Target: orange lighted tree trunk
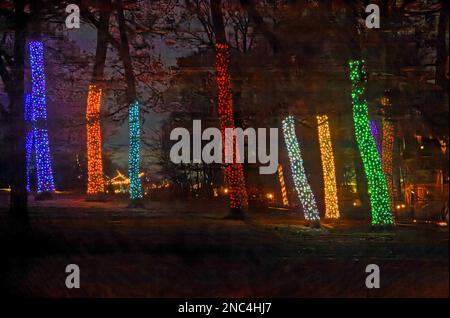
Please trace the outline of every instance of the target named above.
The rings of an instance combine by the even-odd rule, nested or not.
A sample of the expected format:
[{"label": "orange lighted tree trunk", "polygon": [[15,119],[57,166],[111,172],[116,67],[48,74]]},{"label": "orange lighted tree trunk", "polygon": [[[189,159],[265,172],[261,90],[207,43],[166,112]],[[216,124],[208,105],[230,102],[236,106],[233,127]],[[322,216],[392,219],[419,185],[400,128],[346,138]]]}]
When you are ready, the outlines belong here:
[{"label": "orange lighted tree trunk", "polygon": [[386,119],[383,119],[382,124],[383,134],[382,139],[382,169],[385,175],[387,184],[391,210],[394,206],[394,200],[395,196],[394,194],[393,171],[393,158],[394,136],[394,127],[392,122]]},{"label": "orange lighted tree trunk", "polygon": [[282,197],[282,201],[284,206],[289,206],[289,203],[287,195],[286,185],[285,185],[283,169],[281,164],[279,164],[277,169],[278,175],[281,191]]},{"label": "orange lighted tree trunk", "polygon": [[97,85],[93,84],[89,86],[87,113],[86,115],[87,123],[87,153],[88,163],[87,167],[88,177],[88,182],[87,193],[93,195],[105,192],[104,191],[103,169],[102,160],[102,148],[101,135],[100,118],[101,100],[102,90]]},{"label": "orange lighted tree trunk", "polygon": [[103,177],[102,151],[101,128],[100,116],[101,112],[101,107],[102,89],[100,85],[104,79],[104,70],[107,52],[109,22],[112,8],[109,0],[99,5],[100,13],[99,22],[97,28],[97,45],[92,79],[92,83],[89,87],[86,116],[87,122],[87,168],[88,178],[87,195],[94,195],[105,193],[105,185]]}]

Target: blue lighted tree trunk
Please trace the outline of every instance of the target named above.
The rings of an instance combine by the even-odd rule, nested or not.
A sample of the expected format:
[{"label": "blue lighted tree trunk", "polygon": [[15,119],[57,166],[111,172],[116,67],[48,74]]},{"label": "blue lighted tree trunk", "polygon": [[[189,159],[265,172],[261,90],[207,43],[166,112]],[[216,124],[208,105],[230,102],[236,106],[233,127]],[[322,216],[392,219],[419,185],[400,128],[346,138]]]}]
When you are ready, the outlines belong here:
[{"label": "blue lighted tree trunk", "polygon": [[55,190],[49,140],[49,136],[47,128],[47,118],[46,89],[44,63],[44,47],[42,41],[33,40],[29,42],[29,57],[31,69],[31,80],[32,84],[31,95],[31,127],[33,135],[33,143],[35,152],[37,176],[37,193],[53,192]]}]

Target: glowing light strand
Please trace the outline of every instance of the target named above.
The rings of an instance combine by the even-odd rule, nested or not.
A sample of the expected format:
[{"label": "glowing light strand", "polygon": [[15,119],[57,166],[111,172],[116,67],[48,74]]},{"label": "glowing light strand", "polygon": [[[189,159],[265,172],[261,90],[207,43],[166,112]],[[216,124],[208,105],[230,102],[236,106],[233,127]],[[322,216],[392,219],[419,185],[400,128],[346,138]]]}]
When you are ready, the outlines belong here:
[{"label": "glowing light strand", "polygon": [[319,221],[320,218],[314,195],[308,182],[303,164],[300,147],[295,132],[295,120],[293,116],[287,116],[282,122],[284,137],[290,161],[295,188],[304,211],[305,217],[307,220],[314,221]]},{"label": "glowing light strand", "polygon": [[[31,186],[30,182],[31,174],[32,159],[33,143],[33,139],[34,137],[33,132],[32,128],[27,132],[25,144],[26,152],[26,189],[29,193],[31,190]],[[31,94],[25,94],[25,106],[24,113],[25,121],[31,125],[32,119],[32,111]]]},{"label": "glowing light strand", "polygon": [[338,219],[340,215],[338,201],[335,168],[335,164],[331,139],[331,137],[327,115],[317,115],[318,127],[318,133],[322,164],[324,184],[325,206],[326,209],[325,214],[325,218]]},{"label": "glowing light strand", "polygon": [[381,156],[382,152],[380,141],[380,134],[378,129],[377,124],[375,120],[371,120],[370,123],[371,133],[375,141],[379,155]]},{"label": "glowing light strand", "polygon": [[48,132],[46,126],[47,115],[46,104],[44,61],[43,43],[39,41],[29,41],[29,55],[31,70],[31,81],[32,85],[31,102],[31,117],[29,111],[27,115],[30,116],[33,128],[35,152],[36,156],[37,183],[37,192],[51,192],[55,191],[51,160],[50,155],[50,150]]},{"label": "glowing light strand", "polygon": [[365,172],[368,182],[368,186],[370,198],[372,214],[372,224],[376,225],[387,224],[393,224],[392,213],[390,208],[388,191],[385,177],[382,170],[380,157],[373,137],[371,133],[368,115],[368,109],[367,104],[363,96],[365,89],[366,75],[364,69],[364,60],[354,60],[349,62],[350,74],[350,79],[352,83],[352,91],[351,95],[352,101],[353,115],[356,138],[362,159]]},{"label": "glowing light strand", "polygon": [[391,210],[394,205],[394,195],[393,172],[393,157],[394,135],[394,127],[392,122],[385,119],[383,119],[382,124],[382,135],[383,133],[382,142],[382,169],[386,179],[388,190]]},{"label": "glowing light strand", "polygon": [[86,117],[87,121],[87,168],[88,180],[87,193],[91,195],[102,194],[105,190],[105,186],[103,176],[102,153],[102,145],[101,136],[100,117],[101,105],[102,89],[93,84],[89,86]]},{"label": "glowing light strand", "polygon": [[38,180],[38,192],[50,192],[55,191],[54,183],[51,168],[49,141],[48,133],[47,129],[43,129],[34,127],[34,140],[36,151],[35,150],[36,158],[36,164]]},{"label": "glowing light strand", "polygon": [[130,139],[129,162],[129,174],[130,182],[129,191],[131,200],[136,200],[142,198],[141,182],[140,177],[140,129],[139,106],[139,102],[135,101],[130,104],[129,111],[129,119]]},{"label": "glowing light strand", "polygon": [[[216,74],[216,79],[218,91],[218,111],[221,131],[223,136],[225,136],[225,128],[235,128],[233,112],[233,108],[231,86],[231,82],[229,72],[229,46],[226,44],[215,44],[216,54],[215,64]],[[228,185],[229,193],[230,207],[233,209],[238,209],[246,207],[248,205],[248,201],[242,164],[236,162],[236,157],[233,158],[233,163],[224,164],[223,167],[225,183]],[[233,137],[233,149],[236,149],[236,138]],[[223,138],[222,145],[226,144]]]},{"label": "glowing light strand", "polygon": [[287,192],[285,184],[284,177],[283,169],[281,164],[279,164],[277,169],[278,175],[281,191],[282,197],[282,201],[284,206],[289,206],[289,200],[288,202]]},{"label": "glowing light strand", "polygon": [[24,117],[26,122],[31,123],[33,120],[33,109],[32,98],[31,94],[27,93],[26,95],[25,93],[25,100]]},{"label": "glowing light strand", "polygon": [[29,51],[30,55],[29,57],[31,69],[31,75],[32,93],[31,95],[32,105],[31,121],[45,120],[47,119],[46,100],[46,87],[45,80],[43,47],[43,43],[39,41],[30,41],[29,44]]},{"label": "glowing light strand", "polygon": [[32,157],[33,143],[34,133],[33,135],[33,130],[31,130],[27,132],[25,146],[26,144],[26,189],[29,193],[31,190],[31,180],[30,182],[31,174],[31,167],[32,163],[31,161]]}]

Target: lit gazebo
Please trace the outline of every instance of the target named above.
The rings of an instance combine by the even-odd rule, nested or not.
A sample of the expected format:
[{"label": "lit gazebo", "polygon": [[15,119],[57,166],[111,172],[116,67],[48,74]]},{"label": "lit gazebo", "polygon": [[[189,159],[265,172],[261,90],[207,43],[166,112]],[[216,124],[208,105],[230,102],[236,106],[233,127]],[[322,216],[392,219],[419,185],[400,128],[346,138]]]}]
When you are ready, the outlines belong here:
[{"label": "lit gazebo", "polygon": [[[130,185],[130,179],[119,171],[120,170],[116,170],[117,174],[116,176],[110,179],[110,184],[112,185],[113,191],[113,192],[117,194],[122,193],[128,193],[129,183]],[[139,175],[141,178],[144,174],[142,171]]]}]

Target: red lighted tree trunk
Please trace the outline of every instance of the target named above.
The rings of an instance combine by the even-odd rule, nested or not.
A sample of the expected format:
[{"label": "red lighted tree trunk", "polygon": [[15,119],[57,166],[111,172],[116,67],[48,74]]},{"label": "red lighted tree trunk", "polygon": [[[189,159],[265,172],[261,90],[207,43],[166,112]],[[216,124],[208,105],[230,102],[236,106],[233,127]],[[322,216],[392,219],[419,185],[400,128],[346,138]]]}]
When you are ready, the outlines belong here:
[{"label": "red lighted tree trunk", "polygon": [[[218,94],[217,104],[221,133],[222,131],[222,143],[225,148],[225,128],[235,128],[233,109],[233,104],[231,86],[231,80],[229,72],[229,46],[226,40],[225,29],[221,7],[221,0],[211,0],[211,10],[212,20],[216,43],[215,46],[215,59],[216,79]],[[224,178],[225,182],[228,187],[231,213],[230,218],[241,218],[245,215],[243,211],[248,205],[247,194],[245,186],[245,179],[242,164],[236,162],[236,158],[239,154],[233,157],[233,163],[223,163]],[[233,149],[236,149],[236,139],[233,135]],[[226,149],[227,152],[232,149]]]}]

